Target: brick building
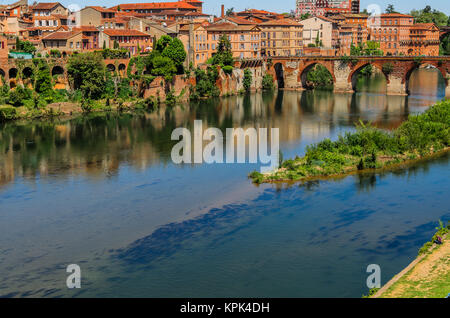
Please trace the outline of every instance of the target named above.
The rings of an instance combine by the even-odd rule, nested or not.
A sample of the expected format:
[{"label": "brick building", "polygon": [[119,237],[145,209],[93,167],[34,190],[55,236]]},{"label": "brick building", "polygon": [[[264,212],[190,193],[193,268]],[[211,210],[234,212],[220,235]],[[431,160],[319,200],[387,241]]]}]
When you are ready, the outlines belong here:
[{"label": "brick building", "polygon": [[129,29],[119,30],[121,29],[106,29],[101,31],[99,37],[99,43],[106,48],[114,49],[114,43],[118,44],[119,48],[128,50],[131,55],[135,55],[141,52],[147,52],[152,50],[153,44],[153,38],[149,34],[135,30]]},{"label": "brick building", "polygon": [[433,23],[418,23],[409,28],[409,39],[400,41],[400,46],[401,52],[406,55],[410,55],[417,56],[421,55],[434,56],[439,56],[440,35],[439,28]]},{"label": "brick building", "polygon": [[298,18],[305,14],[309,14],[313,16],[318,16],[323,15],[345,13],[359,13],[360,1],[358,0],[297,0],[296,5],[296,14]]},{"label": "brick building", "polygon": [[401,53],[406,54],[405,47],[401,47],[399,43],[410,40],[410,29],[414,24],[414,16],[397,13],[391,13],[389,14],[383,14],[379,16],[369,18],[368,23],[369,28],[370,40],[378,42],[380,44],[380,48],[384,53],[386,55],[398,55]]},{"label": "brick building", "polygon": [[290,19],[277,19],[259,23],[258,26],[261,30],[261,56],[298,56],[302,55],[303,49],[303,25],[296,22]]}]

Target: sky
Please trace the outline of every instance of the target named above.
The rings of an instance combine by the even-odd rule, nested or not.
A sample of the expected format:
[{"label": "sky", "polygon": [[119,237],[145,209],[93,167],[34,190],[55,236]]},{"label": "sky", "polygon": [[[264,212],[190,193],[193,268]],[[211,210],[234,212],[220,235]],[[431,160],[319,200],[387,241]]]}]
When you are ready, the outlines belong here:
[{"label": "sky", "polygon": [[[238,11],[250,8],[264,9],[270,11],[282,13],[283,12],[288,12],[294,9],[296,1],[294,0],[204,0],[204,11],[211,14],[220,15],[220,8],[221,4],[224,4],[226,8],[234,7]],[[449,0],[429,0],[425,1],[421,0],[361,0],[361,9],[367,8],[368,5],[373,4],[378,4],[384,12],[384,10],[388,4],[393,4],[396,10],[402,12],[407,13],[414,9],[421,9],[427,5],[444,12],[448,15],[450,15],[450,11]],[[58,0],[62,3],[67,7],[71,4],[78,4],[81,8],[85,6],[105,6],[110,7],[122,3],[156,2],[163,2],[159,0],[105,0],[101,1],[85,0]],[[15,0],[0,0],[0,4],[5,3],[11,3]],[[52,2],[57,0],[42,0],[42,2]],[[29,0],[30,4],[35,0]],[[168,1],[177,1],[175,0],[165,0]]]}]

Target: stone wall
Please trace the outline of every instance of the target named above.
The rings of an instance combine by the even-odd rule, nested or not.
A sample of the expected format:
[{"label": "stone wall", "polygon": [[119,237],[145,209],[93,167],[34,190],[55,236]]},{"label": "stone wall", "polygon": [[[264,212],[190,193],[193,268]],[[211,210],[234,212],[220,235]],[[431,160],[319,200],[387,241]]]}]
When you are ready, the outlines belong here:
[{"label": "stone wall", "polygon": [[[182,95],[182,100],[188,100],[190,93],[190,87],[196,85],[195,77],[187,77],[184,75],[177,75],[172,83],[167,84],[163,77],[158,77],[154,79],[148,88],[144,91],[144,99],[153,96],[160,99],[160,101],[165,101],[167,92],[172,91],[176,97]],[[244,69],[234,68],[232,74],[227,74],[221,69],[219,69],[219,75],[216,84],[220,91],[222,96],[236,94],[243,90]],[[248,68],[252,73],[252,80],[251,91],[258,91],[262,89],[262,80],[265,73],[264,71],[265,67],[261,66],[261,67]]]}]

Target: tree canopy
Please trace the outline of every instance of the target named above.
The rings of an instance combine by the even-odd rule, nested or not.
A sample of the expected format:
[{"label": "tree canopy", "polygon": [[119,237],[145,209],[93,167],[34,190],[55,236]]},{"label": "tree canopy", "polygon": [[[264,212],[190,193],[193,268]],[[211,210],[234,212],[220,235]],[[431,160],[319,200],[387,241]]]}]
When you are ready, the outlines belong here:
[{"label": "tree canopy", "polygon": [[425,9],[419,10],[413,10],[409,13],[415,17],[417,23],[434,23],[439,26],[448,26],[450,21],[448,16],[444,13],[440,11],[436,10],[433,10],[429,5],[424,8]]},{"label": "tree canopy", "polygon": [[86,53],[75,54],[71,56],[68,62],[68,74],[73,83],[74,89],[80,89],[84,98],[93,99],[99,99],[103,94],[105,86],[105,65],[101,55],[90,52]]},{"label": "tree canopy", "polygon": [[212,63],[215,65],[226,66],[232,66],[234,62],[232,50],[230,41],[226,35],[222,35],[219,40],[219,44],[218,45],[216,54],[213,57]]}]

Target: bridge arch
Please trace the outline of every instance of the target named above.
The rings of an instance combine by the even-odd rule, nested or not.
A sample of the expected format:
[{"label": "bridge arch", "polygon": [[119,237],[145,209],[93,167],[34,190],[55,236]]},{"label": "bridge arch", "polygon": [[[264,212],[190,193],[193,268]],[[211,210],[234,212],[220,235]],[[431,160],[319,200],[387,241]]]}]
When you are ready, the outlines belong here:
[{"label": "bridge arch", "polygon": [[107,70],[113,73],[115,72],[116,68],[114,64],[108,64],[107,66]]},{"label": "bridge arch", "polygon": [[336,83],[336,79],[334,74],[334,70],[328,65],[319,61],[311,61],[313,62],[306,63],[299,71],[299,81],[304,89],[308,88],[307,77],[308,73],[317,65],[320,65],[326,68],[332,77],[333,85]]},{"label": "bridge arch", "polygon": [[282,63],[276,63],[274,66],[275,73],[275,77],[278,84],[278,88],[281,89],[285,87],[285,82],[284,75],[285,77],[284,67]]},{"label": "bridge arch", "polygon": [[27,79],[32,77],[34,72],[33,73],[33,69],[30,67],[25,67],[22,71],[22,75],[23,79]]},{"label": "bridge arch", "polygon": [[17,68],[12,67],[14,68],[9,69],[8,74],[10,79],[16,78],[18,74],[18,72]]},{"label": "bridge arch", "polygon": [[0,69],[0,77],[5,78],[5,74],[6,75],[4,70],[2,69]]},{"label": "bridge arch", "polygon": [[405,73],[402,83],[404,83],[406,92],[408,95],[411,94],[410,87],[411,78],[414,72],[422,68],[430,67],[431,68],[437,70],[440,75],[439,75],[444,82],[447,86],[446,71],[445,67],[444,67],[437,62],[426,62],[419,64],[415,64],[408,69]]},{"label": "bridge arch", "polygon": [[122,63],[120,65],[119,63],[118,69],[120,76],[124,77],[126,74],[126,65]]},{"label": "bridge arch", "polygon": [[62,67],[58,65],[57,65],[52,68],[52,76],[59,75],[64,75],[64,71],[63,67]]},{"label": "bridge arch", "polygon": [[354,66],[348,77],[348,83],[351,83],[352,88],[356,93],[357,87],[357,82],[358,76],[363,69],[369,65],[370,65],[380,71],[384,76],[386,80],[386,84],[390,84],[389,77],[383,70],[383,67],[376,63],[368,62],[361,62]]}]

